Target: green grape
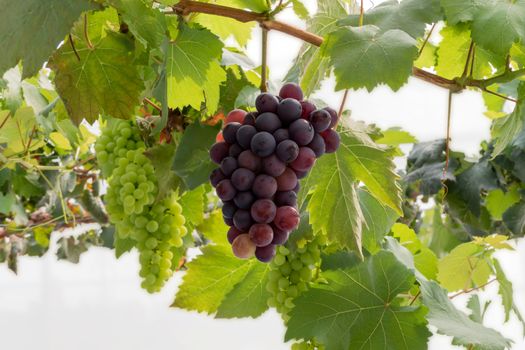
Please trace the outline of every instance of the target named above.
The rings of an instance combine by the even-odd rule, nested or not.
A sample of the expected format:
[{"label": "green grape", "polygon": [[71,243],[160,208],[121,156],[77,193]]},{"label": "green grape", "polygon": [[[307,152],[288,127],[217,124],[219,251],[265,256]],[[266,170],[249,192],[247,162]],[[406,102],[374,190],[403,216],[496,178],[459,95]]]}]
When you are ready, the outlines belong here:
[{"label": "green grape", "polygon": [[294,299],[308,289],[309,284],[313,281],[314,274],[320,264],[321,256],[321,248],[325,243],[325,238],[321,235],[317,235],[316,237],[304,238],[295,243],[293,247],[291,242],[279,247],[273,260],[270,264],[270,269],[266,288],[270,293],[270,297],[268,300],[268,306],[277,308],[286,322],[289,318],[288,313],[294,306]]},{"label": "green grape", "polygon": [[139,252],[139,260],[141,267],[139,274],[143,279],[141,287],[152,293],[159,291],[172,274],[172,262],[173,256],[172,249],[183,245],[183,238],[187,233],[181,206],[172,192],[166,198],[156,201],[159,194],[153,164],[144,154],[146,145],[141,140],[140,130],[134,122],[121,120],[111,120],[106,127],[102,129],[102,133],[95,145],[96,154],[103,176],[107,180],[108,188],[105,198],[107,203],[106,207],[111,221],[115,225],[117,234],[120,238],[132,238],[135,242],[135,246]]}]

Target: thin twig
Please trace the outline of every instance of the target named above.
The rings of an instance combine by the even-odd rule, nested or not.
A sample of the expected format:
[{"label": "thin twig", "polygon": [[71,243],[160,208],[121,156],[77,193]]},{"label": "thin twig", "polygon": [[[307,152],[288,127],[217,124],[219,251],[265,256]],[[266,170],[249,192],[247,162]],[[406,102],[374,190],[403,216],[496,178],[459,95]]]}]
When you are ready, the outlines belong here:
[{"label": "thin twig", "polygon": [[360,10],[359,23],[359,27],[363,26],[364,18],[364,0],[361,0],[360,3]]},{"label": "thin twig", "polygon": [[452,91],[449,91],[448,99],[447,118],[446,144],[445,145],[445,165],[443,169],[442,180],[443,184],[446,179],[446,175],[448,171],[449,167],[450,153],[450,142],[451,136],[450,138],[451,130],[451,120],[452,98]]},{"label": "thin twig", "polygon": [[483,91],[490,94],[494,95],[503,99],[516,103],[519,101],[515,99],[498,93],[487,89],[487,88],[481,90]]},{"label": "thin twig", "polygon": [[81,62],[81,59],[78,53],[74,44],[74,42],[71,34],[68,35],[68,36],[70,44],[79,62],[80,60]]},{"label": "thin twig", "polygon": [[267,70],[267,59],[268,37],[268,29],[267,29],[263,27],[262,30],[262,53],[261,74],[261,83],[260,88],[261,92],[267,92],[268,88],[267,83],[268,74]]},{"label": "thin twig", "polygon": [[149,104],[151,106],[155,109],[160,112],[162,112],[162,108],[156,104],[148,98],[147,97],[143,99],[145,103]]},{"label": "thin twig", "polygon": [[453,299],[460,295],[471,293],[471,292],[479,290],[496,281],[498,280],[495,278],[491,280],[480,286],[464,290],[450,296],[449,299]]},{"label": "thin twig", "polygon": [[349,91],[347,88],[344,92],[343,96],[339,109],[338,114],[338,118],[336,123],[334,126],[334,130],[337,126],[337,125],[341,119],[342,114],[347,101],[348,93],[349,95]]},{"label": "thin twig", "polygon": [[435,28],[437,23],[434,23],[431,28],[428,34],[425,38],[420,49],[418,53],[418,57],[421,56],[422,53],[430,38]]},{"label": "thin twig", "polygon": [[94,47],[89,37],[88,28],[88,19],[87,14],[88,13],[84,14],[84,34],[86,41],[86,43],[89,49],[93,49]]},{"label": "thin twig", "polygon": [[8,112],[5,118],[0,125],[0,129],[2,129],[4,125],[5,125],[9,118],[10,118],[11,114],[12,113]]},{"label": "thin twig", "polygon": [[418,299],[421,294],[421,291],[419,290],[416,295],[412,298],[409,304],[411,306],[412,306],[414,302]]}]

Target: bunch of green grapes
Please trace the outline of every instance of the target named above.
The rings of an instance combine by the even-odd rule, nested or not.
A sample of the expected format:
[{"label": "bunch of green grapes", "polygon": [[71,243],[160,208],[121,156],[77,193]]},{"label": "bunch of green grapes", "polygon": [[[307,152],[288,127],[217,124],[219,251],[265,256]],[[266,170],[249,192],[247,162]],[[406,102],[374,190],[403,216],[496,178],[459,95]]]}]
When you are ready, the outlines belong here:
[{"label": "bunch of green grapes", "polygon": [[268,305],[277,309],[281,314],[284,320],[287,321],[289,312],[294,306],[293,300],[303,292],[307,290],[309,285],[313,280],[319,267],[321,256],[321,248],[326,242],[325,237],[320,234],[317,236],[295,242],[295,246],[288,245],[279,247],[273,261],[271,262],[268,283],[266,287],[272,296],[268,300]]},{"label": "bunch of green grapes", "polygon": [[182,238],[187,232],[181,206],[173,193],[158,202],[158,189],[152,163],[144,154],[145,150],[145,145],[140,136],[140,131],[134,122],[121,120],[111,120],[103,130],[95,146],[98,161],[104,175],[108,181],[108,189],[105,197],[107,203],[106,207],[111,222],[115,224],[117,234],[121,239],[130,238],[136,241],[135,247],[139,250],[141,267],[140,275],[143,279],[142,287],[150,292],[159,291],[165,281],[171,277],[172,272],[171,267],[173,256],[170,248],[182,246]]}]

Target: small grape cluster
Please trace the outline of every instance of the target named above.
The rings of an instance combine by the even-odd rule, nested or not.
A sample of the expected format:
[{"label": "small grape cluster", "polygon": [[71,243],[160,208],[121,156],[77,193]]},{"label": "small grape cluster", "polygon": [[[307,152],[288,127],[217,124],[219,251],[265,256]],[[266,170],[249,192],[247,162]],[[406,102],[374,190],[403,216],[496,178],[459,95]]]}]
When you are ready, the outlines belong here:
[{"label": "small grape cluster", "polygon": [[215,187],[217,195],[224,203],[222,210],[225,223],[230,226],[227,236],[234,254],[240,258],[247,259],[255,255],[257,259],[263,262],[270,262],[276,253],[276,246],[284,244],[288,239],[289,235],[299,224],[299,214],[297,204],[298,180],[306,176],[319,156],[336,151],[340,141],[338,133],[334,129],[338,120],[337,112],[330,108],[319,109],[311,102],[303,99],[303,93],[297,84],[289,83],[282,87],[278,97],[268,93],[259,94],[255,102],[257,112],[248,113],[238,109],[231,111],[226,118],[226,124],[217,141],[210,149],[210,158],[220,166],[211,173],[210,182]]},{"label": "small grape cluster", "polygon": [[157,202],[158,189],[152,163],[144,154],[146,146],[141,139],[140,131],[134,122],[121,120],[110,120],[97,141],[95,148],[98,161],[104,176],[108,181],[108,189],[105,197],[107,202],[107,209],[111,222],[115,225],[118,236],[123,239],[130,238],[136,241],[136,246],[139,251],[141,267],[140,274],[143,278],[142,287],[150,292],[159,291],[163,284],[172,274],[171,268],[173,255],[171,248],[183,246],[182,237],[187,233],[182,208],[173,194]]},{"label": "small grape cluster", "polygon": [[288,318],[288,312],[294,307],[293,300],[303,292],[307,290],[314,277],[315,271],[321,259],[321,248],[326,242],[324,235],[318,235],[310,239],[298,241],[296,247],[281,246],[277,249],[277,253],[270,265],[270,269],[268,279],[267,290],[272,294],[268,301],[268,306],[276,308],[286,322]]}]

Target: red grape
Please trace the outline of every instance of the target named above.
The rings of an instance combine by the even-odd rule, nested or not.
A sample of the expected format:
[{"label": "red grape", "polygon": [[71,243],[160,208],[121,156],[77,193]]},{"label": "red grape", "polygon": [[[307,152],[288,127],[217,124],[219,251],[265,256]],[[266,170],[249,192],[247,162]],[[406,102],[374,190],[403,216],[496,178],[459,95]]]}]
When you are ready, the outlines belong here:
[{"label": "red grape", "polygon": [[243,233],[234,227],[230,227],[227,234],[227,238],[230,244],[232,244],[235,239],[236,238]]},{"label": "red grape", "polygon": [[[320,109],[322,110],[317,110],[313,112],[310,116],[309,120],[313,127],[316,133],[317,132],[318,133],[326,130],[330,127],[331,123],[331,117],[329,113],[325,110]],[[226,135],[225,133],[225,137],[226,139]]]},{"label": "red grape", "polygon": [[230,202],[224,202],[223,205],[222,209],[223,217],[228,218],[233,218],[234,215],[238,208],[237,207],[234,203]]},{"label": "red grape", "polygon": [[245,191],[249,190],[252,186],[255,178],[255,174],[251,171],[245,168],[238,168],[232,173],[231,180],[232,183],[235,188],[240,191]]},{"label": "red grape", "polygon": [[265,131],[271,133],[272,133],[281,127],[282,124],[280,119],[279,118],[276,114],[269,112],[265,112],[267,113],[263,113],[258,116],[255,122],[255,127],[256,127],[258,131]]},{"label": "red grape", "polygon": [[294,141],[300,146],[304,146],[310,143],[314,136],[315,132],[310,122],[304,119],[298,119],[291,124],[289,128],[289,132],[290,138]]},{"label": "red grape", "polygon": [[238,130],[241,126],[241,123],[237,122],[232,122],[228,124],[227,124],[222,131],[224,139],[227,143],[232,144],[236,142],[236,134]]},{"label": "red grape", "polygon": [[254,154],[260,157],[264,157],[268,156],[274,152],[276,146],[275,141],[273,135],[267,132],[263,131],[254,135],[251,141],[251,149]]},{"label": "red grape", "polygon": [[263,247],[268,245],[272,242],[273,238],[273,231],[270,225],[266,224],[255,224],[251,226],[249,232],[249,236],[252,241],[258,247]]},{"label": "red grape", "polygon": [[286,169],[283,173],[283,174],[276,178],[277,183],[277,187],[279,191],[290,191],[294,189],[297,183],[297,177],[294,171],[290,168],[286,168]]},{"label": "red grape", "polygon": [[312,141],[307,147],[311,148],[312,150],[315,154],[317,158],[321,157],[325,152],[326,151],[326,147],[325,142],[321,135],[316,133]]},{"label": "red grape", "polygon": [[302,109],[301,118],[309,120],[310,114],[314,111],[316,110],[316,106],[312,103],[308,101],[301,101],[301,105]]},{"label": "red grape", "polygon": [[275,255],[276,254],[276,250],[275,245],[270,244],[264,247],[257,247],[255,253],[256,258],[260,261],[266,263],[271,261]]},{"label": "red grape", "polygon": [[290,165],[294,170],[301,171],[306,171],[310,170],[313,166],[316,160],[316,156],[312,149],[308,147],[301,147],[299,150],[299,154],[296,160],[293,161]]},{"label": "red grape", "polygon": [[277,182],[275,178],[264,174],[259,174],[255,179],[252,188],[253,193],[259,198],[271,198],[276,192],[278,187]]},{"label": "red grape", "polygon": [[223,202],[231,200],[234,198],[237,192],[232,184],[230,180],[226,179],[219,182],[216,187],[216,191],[218,196]]},{"label": "red grape", "polygon": [[250,170],[254,172],[258,172],[262,167],[262,159],[251,152],[251,150],[245,150],[239,155],[238,159],[238,163],[239,167],[245,168]]},{"label": "red grape", "polygon": [[244,232],[247,232],[251,226],[253,222],[250,213],[250,211],[242,209],[238,209],[240,210],[237,210],[233,217],[233,223],[236,228]]},{"label": "red grape", "polygon": [[226,179],[226,177],[219,168],[217,168],[213,170],[210,175],[210,183],[211,183],[213,187],[216,187],[219,182],[225,179]]},{"label": "red grape", "polygon": [[295,99],[299,101],[303,100],[303,93],[299,85],[295,83],[287,83],[281,87],[279,94],[280,97],[284,99],[287,98],[291,98]]},{"label": "red grape", "polygon": [[225,142],[218,142],[211,146],[210,151],[209,150],[211,160],[217,164],[220,164],[223,159],[228,156],[229,152],[229,145]]},{"label": "red grape", "polygon": [[258,95],[255,102],[255,105],[259,113],[270,112],[274,113],[277,111],[277,107],[279,103],[279,100],[273,95],[269,93],[263,93],[259,95]]},{"label": "red grape", "polygon": [[281,121],[287,125],[300,118],[302,113],[302,108],[300,102],[294,99],[290,98],[286,98],[280,102],[278,106],[277,112]]},{"label": "red grape", "polygon": [[267,174],[271,176],[276,177],[282,174],[286,168],[286,164],[279,159],[275,154],[273,154],[268,157],[267,157],[262,160],[263,171]]},{"label": "red grape", "polygon": [[273,135],[277,145],[279,143],[288,139],[289,139],[289,134],[288,129],[282,128],[277,130],[273,133]]},{"label": "red grape", "polygon": [[236,159],[233,157],[227,156],[229,157],[226,157],[222,160],[220,168],[223,173],[228,177],[231,176],[234,171],[238,168],[238,164]]},{"label": "red grape", "polygon": [[296,207],[297,205],[297,194],[293,190],[291,191],[281,191],[277,192],[274,198],[275,204],[277,206],[291,206]]},{"label": "red grape", "polygon": [[251,208],[252,204],[255,200],[255,198],[252,193],[251,191],[246,191],[242,192],[238,192],[234,198],[233,200],[236,206],[241,209],[246,209],[246,210]]},{"label": "red grape", "polygon": [[329,107],[322,108],[325,110],[330,114],[331,118],[330,128],[335,128],[333,127],[337,124],[339,116],[338,117],[338,113],[332,108],[330,107]]},{"label": "red grape", "polygon": [[338,149],[340,142],[340,138],[339,134],[335,131],[331,129],[329,129],[322,133],[321,134],[325,142],[326,148],[326,153],[333,153]]},{"label": "red grape", "polygon": [[297,157],[299,153],[299,147],[294,141],[290,140],[284,140],[277,145],[276,152],[277,157],[284,162],[287,163],[294,161]]},{"label": "red grape", "polygon": [[227,115],[225,123],[228,124],[234,122],[242,123],[244,120],[245,115],[246,117],[247,112],[243,110],[239,109],[235,109],[230,112]]},{"label": "red grape", "polygon": [[300,216],[297,210],[290,206],[284,206],[278,208],[276,212],[276,216],[274,220],[274,223],[276,227],[284,231],[291,231],[295,229],[298,225],[300,220]]},{"label": "red grape", "polygon": [[274,233],[274,237],[272,241],[272,244],[276,245],[280,245],[284,244],[288,240],[290,233],[289,231],[285,231],[278,228],[273,224],[271,224]]},{"label": "red grape", "polygon": [[232,248],[233,254],[237,257],[241,259],[248,259],[254,256],[256,248],[255,244],[251,240],[248,234],[241,234],[235,238],[232,244]]},{"label": "red grape", "polygon": [[242,125],[237,131],[236,135],[236,139],[240,146],[241,146],[245,149],[249,149],[250,148],[250,144],[253,137],[257,132],[257,130],[254,126],[250,125]]},{"label": "red grape", "polygon": [[268,199],[259,199],[252,204],[251,211],[251,215],[254,220],[258,223],[269,223],[273,221],[276,213],[276,206],[272,200]]}]

